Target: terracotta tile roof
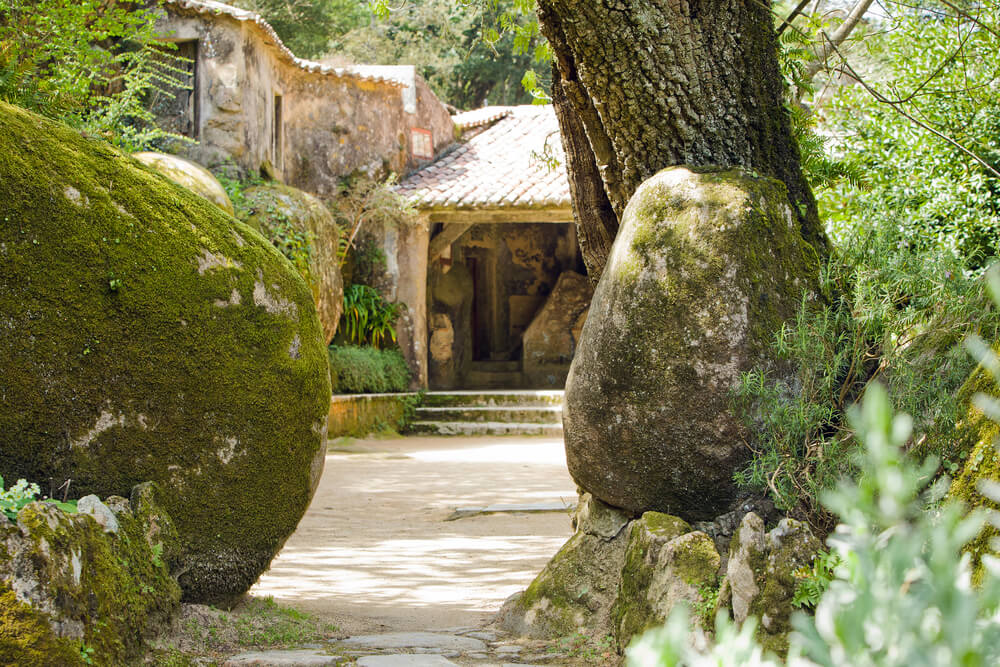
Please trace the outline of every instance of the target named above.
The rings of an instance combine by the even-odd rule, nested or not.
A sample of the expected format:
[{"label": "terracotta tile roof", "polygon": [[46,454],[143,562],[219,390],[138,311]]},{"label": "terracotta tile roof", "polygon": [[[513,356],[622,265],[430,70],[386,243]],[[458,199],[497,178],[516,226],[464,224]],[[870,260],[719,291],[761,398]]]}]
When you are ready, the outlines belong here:
[{"label": "terracotta tile roof", "polygon": [[[519,207],[540,208],[570,207],[570,194],[558,124],[552,106],[494,107],[453,116],[457,126],[469,115],[477,125],[483,123],[482,117],[496,116],[501,108],[504,112],[495,124],[411,175],[397,186],[397,191],[409,197],[418,209],[445,207],[450,208],[508,208]],[[555,158],[559,163],[552,167],[545,157]],[[470,115],[485,111],[478,119]]]},{"label": "terracotta tile roof", "polygon": [[272,27],[259,15],[251,11],[235,7],[213,0],[165,0],[164,5],[181,13],[185,11],[201,14],[226,15],[238,21],[251,24],[263,33],[264,41],[277,49],[280,58],[304,70],[319,74],[379,83],[399,88],[407,85],[393,78],[369,75],[353,71],[350,67],[335,67],[296,57],[281,40]]},{"label": "terracotta tile roof", "polygon": [[482,108],[453,115],[452,119],[456,127],[461,130],[469,129],[489,124],[495,121],[508,116],[512,113],[513,107],[505,106],[488,106]]}]

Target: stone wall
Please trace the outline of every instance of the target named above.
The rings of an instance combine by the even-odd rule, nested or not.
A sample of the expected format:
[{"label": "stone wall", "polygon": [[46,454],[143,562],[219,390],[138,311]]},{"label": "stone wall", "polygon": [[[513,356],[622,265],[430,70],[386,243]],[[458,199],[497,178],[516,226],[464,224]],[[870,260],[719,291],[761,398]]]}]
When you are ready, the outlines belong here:
[{"label": "stone wall", "polygon": [[363,437],[374,432],[390,428],[398,431],[404,429],[407,423],[409,405],[416,403],[418,393],[407,394],[382,394],[336,395],[332,397],[331,406],[328,419],[328,435],[330,439],[341,437]]},{"label": "stone wall", "polygon": [[[196,54],[194,91],[196,111],[164,97],[157,106],[163,126],[184,128],[178,113],[193,114],[196,144],[176,144],[173,151],[212,169],[231,162],[245,172],[256,172],[265,166],[286,183],[322,197],[335,195],[339,178],[358,171],[374,176],[405,172],[419,163],[411,157],[412,127],[431,130],[435,154],[454,141],[454,126],[446,109],[410,66],[386,68],[335,68],[295,59],[257,15],[233,8],[211,10],[192,0],[170,0],[156,28],[165,40],[187,45],[183,52]],[[197,49],[189,48],[196,39]]]}]

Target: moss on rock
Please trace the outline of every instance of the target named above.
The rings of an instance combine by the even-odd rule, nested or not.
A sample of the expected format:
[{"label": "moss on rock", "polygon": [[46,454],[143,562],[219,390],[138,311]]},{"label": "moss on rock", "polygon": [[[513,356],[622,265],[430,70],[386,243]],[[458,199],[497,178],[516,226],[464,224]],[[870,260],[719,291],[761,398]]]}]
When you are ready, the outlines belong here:
[{"label": "moss on rock", "polygon": [[567,382],[564,418],[568,466],[577,484],[605,501],[634,513],[655,510],[694,520],[711,518],[725,509],[735,496],[732,474],[748,457],[741,422],[730,412],[728,395],[742,372],[755,368],[775,369],[769,352],[774,333],[796,313],[804,294],[817,293],[819,265],[816,251],[801,236],[783,184],[736,169],[725,171],[677,167],[665,170],[643,183],[630,201],[595,296]]},{"label": "moss on rock", "polygon": [[[1000,436],[1000,425],[990,420],[983,412],[973,405],[972,400],[975,395],[981,393],[996,397],[1000,394],[993,379],[985,368],[980,366],[973,373],[959,392],[959,399],[963,405],[967,406],[965,415],[956,425],[953,438],[956,444],[956,450],[967,454],[966,462],[960,474],[953,482],[948,495],[950,499],[961,501],[968,509],[981,509],[1000,510],[1000,505],[979,493],[980,480],[1000,480],[1000,455],[995,444]],[[983,578],[982,555],[994,553],[990,543],[1000,535],[996,527],[987,523],[977,538],[965,546],[973,561],[973,580],[977,585]]]},{"label": "moss on rock", "polygon": [[[703,603],[702,591],[715,587],[721,560],[710,537],[699,531],[693,531],[687,523],[677,517],[655,512],[648,512],[631,524],[617,596],[611,610],[611,621],[618,647],[623,650],[635,636],[649,628],[663,624],[675,606],[682,603],[697,607]],[[695,613],[694,623],[700,619]]]},{"label": "moss on rock", "polygon": [[343,307],[343,279],[337,254],[340,236],[340,230],[331,213],[321,201],[306,192],[277,183],[250,188],[244,192],[246,204],[250,208],[247,222],[278,246],[293,262],[311,288],[327,344],[331,342],[337,330]]},{"label": "moss on rock", "polygon": [[94,664],[108,665],[129,664],[144,651],[144,640],[168,625],[179,610],[180,590],[163,560],[164,542],[147,540],[147,517],[156,515],[160,532],[170,528],[170,519],[155,501],[155,488],[143,498],[145,509],[136,513],[125,507],[117,513],[118,531],[109,535],[92,516],[68,514],[47,503],[33,503],[20,510],[17,527],[7,527],[6,553],[0,560],[0,615],[5,621],[0,640],[0,656],[9,655],[15,659],[1,660],[2,664],[82,664],[81,649],[89,649],[87,656]]},{"label": "moss on rock", "polygon": [[207,169],[193,162],[174,155],[154,152],[140,152],[132,155],[137,161],[163,176],[211,202],[230,215],[235,215],[234,206],[223,187],[213,175]]},{"label": "moss on rock", "polygon": [[326,350],[310,291],[285,258],[261,236],[202,199],[138,166],[132,159],[104,143],[14,107],[0,104],[0,332],[6,350],[0,358],[0,469],[5,477],[72,482],[77,494],[124,495],[137,483],[154,479],[163,490],[165,505],[181,536],[180,581],[188,601],[222,602],[245,592],[267,566],[304,513],[322,471],[330,387]]}]

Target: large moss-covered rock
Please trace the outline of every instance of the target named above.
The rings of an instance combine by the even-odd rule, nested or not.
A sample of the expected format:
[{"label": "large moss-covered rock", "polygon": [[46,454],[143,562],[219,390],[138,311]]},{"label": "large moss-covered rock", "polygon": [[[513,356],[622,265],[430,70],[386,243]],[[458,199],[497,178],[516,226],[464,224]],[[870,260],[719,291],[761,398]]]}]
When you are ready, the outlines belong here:
[{"label": "large moss-covered rock", "polygon": [[796,312],[804,294],[817,290],[818,260],[815,250],[802,239],[782,183],[738,170],[719,171],[678,167],[663,171],[646,181],[632,197],[594,298],[567,381],[564,421],[568,466],[578,485],[610,504],[634,513],[655,510],[691,519],[707,519],[723,511],[736,496],[731,476],[749,455],[740,421],[729,409],[729,394],[743,372],[755,368],[772,369],[770,349],[775,331]]},{"label": "large moss-covered rock", "polygon": [[195,163],[175,155],[153,152],[140,152],[132,155],[136,160],[189,190],[213,203],[230,215],[235,215],[234,206],[221,184],[207,169]]},{"label": "large moss-covered rock", "polygon": [[188,600],[219,602],[245,592],[262,572],[303,515],[322,471],[330,387],[326,351],[309,288],[270,243],[208,202],[145,169],[106,144],[10,106],[0,105],[0,408],[0,471],[6,479],[28,478],[58,485],[71,478],[74,494],[122,495],[143,480],[157,481],[182,539],[180,581]]},{"label": "large moss-covered rock", "polygon": [[15,525],[0,517],[0,664],[25,666],[74,665],[90,664],[105,665],[132,664],[143,651],[143,640],[166,628],[180,608],[180,588],[170,575],[164,554],[173,550],[170,516],[157,504],[155,486],[133,494],[132,502],[109,499],[109,504],[119,507],[113,532],[88,515],[68,514],[47,503],[32,503],[21,510]]},{"label": "large moss-covered rock", "polygon": [[[957,423],[953,439],[957,451],[967,453],[967,460],[960,474],[954,481],[949,491],[949,498],[960,501],[969,509],[1000,510],[1000,505],[980,493],[979,484],[982,480],[1000,480],[1000,455],[995,444],[1000,436],[1000,425],[992,421],[973,404],[973,397],[980,393],[996,397],[998,393],[995,382],[986,369],[981,366],[975,370],[959,393],[959,399],[966,408],[965,416]],[[1000,534],[994,525],[987,523],[978,537],[965,546],[973,561],[973,579],[976,584],[981,581],[984,571],[981,561],[983,554],[996,553],[991,544]]]},{"label": "large moss-covered rock", "polygon": [[523,593],[516,594],[507,600],[498,615],[498,625],[504,630],[518,635],[539,638],[555,638],[583,634],[597,639],[611,634],[610,611],[616,595],[626,547],[629,517],[586,494],[582,499],[575,519],[576,532],[551,560]]},{"label": "large moss-covered rock", "polygon": [[[656,512],[647,512],[638,520],[632,522],[617,596],[611,612],[615,638],[620,649],[624,649],[634,637],[649,628],[662,625],[676,606],[681,603],[696,608],[714,601],[710,594],[715,591],[721,559],[711,538],[703,532],[693,531],[687,523],[676,517]],[[691,617],[695,624],[701,624],[701,617],[695,612]]]},{"label": "large moss-covered rock", "polygon": [[796,573],[809,566],[821,547],[819,541],[811,532],[806,524],[787,518],[781,520],[775,528],[765,534],[763,521],[755,513],[749,513],[743,519],[732,539],[726,575],[720,589],[718,601],[719,608],[728,610],[735,621],[741,625],[751,615],[760,621],[756,634],[757,642],[765,648],[782,655],[788,650],[788,634],[791,629],[790,619],[794,609],[792,603],[799,581]]},{"label": "large moss-covered rock", "polygon": [[331,342],[337,330],[343,307],[343,280],[337,255],[340,231],[330,212],[319,199],[303,191],[277,183],[247,189],[244,194],[247,204],[250,208],[248,223],[280,246],[293,262],[310,286],[327,344]]}]

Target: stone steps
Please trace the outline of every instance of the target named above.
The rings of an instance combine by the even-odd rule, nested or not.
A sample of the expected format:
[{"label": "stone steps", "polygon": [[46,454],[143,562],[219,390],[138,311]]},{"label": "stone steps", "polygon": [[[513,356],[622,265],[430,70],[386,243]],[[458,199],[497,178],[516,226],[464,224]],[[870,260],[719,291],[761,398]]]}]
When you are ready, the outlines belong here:
[{"label": "stone steps", "polygon": [[411,431],[418,434],[441,435],[470,435],[488,436],[511,435],[527,436],[532,435],[562,437],[562,391],[501,390],[493,391],[429,392],[424,395],[423,405],[416,409],[416,419],[410,426]]}]

